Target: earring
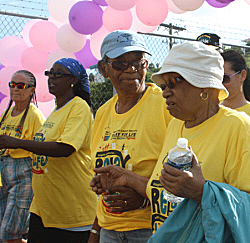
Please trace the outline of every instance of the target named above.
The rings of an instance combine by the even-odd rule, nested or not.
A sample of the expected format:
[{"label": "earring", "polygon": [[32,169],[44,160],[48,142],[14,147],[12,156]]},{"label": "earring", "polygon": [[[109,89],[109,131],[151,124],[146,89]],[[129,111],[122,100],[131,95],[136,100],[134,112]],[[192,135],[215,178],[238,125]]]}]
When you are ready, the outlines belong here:
[{"label": "earring", "polygon": [[[200,95],[201,99],[203,100],[207,100],[208,98],[208,93],[201,92]],[[206,97],[203,97],[203,94],[206,94]]]},{"label": "earring", "polygon": [[241,93],[243,91],[243,87],[241,85],[240,90]]},{"label": "earring", "polygon": [[75,84],[71,84],[72,89],[74,85]]}]

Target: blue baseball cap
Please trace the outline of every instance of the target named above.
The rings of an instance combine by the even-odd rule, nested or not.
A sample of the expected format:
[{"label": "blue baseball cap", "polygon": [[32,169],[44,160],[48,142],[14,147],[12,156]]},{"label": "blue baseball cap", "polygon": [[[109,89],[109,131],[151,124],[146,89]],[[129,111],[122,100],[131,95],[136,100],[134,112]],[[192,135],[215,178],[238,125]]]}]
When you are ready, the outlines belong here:
[{"label": "blue baseball cap", "polygon": [[110,58],[115,58],[120,56],[128,52],[137,51],[141,51],[147,53],[150,55],[152,54],[148,51],[144,41],[143,37],[136,33],[132,31],[124,30],[118,30],[112,32],[105,37],[102,43],[101,48],[101,56],[103,59],[105,55],[109,57]]}]

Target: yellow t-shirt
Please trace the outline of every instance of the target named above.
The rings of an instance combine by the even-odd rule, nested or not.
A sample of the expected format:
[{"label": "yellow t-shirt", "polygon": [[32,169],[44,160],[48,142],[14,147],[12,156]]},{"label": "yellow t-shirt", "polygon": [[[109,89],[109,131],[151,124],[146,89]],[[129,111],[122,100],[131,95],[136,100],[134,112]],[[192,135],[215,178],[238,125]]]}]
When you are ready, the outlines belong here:
[{"label": "yellow t-shirt", "polygon": [[72,153],[69,157],[53,157],[33,155],[33,180],[32,184],[34,193],[34,197],[31,206],[30,211],[41,217],[45,227],[68,228],[84,226],[93,224],[96,210],[97,198],[90,186],[90,181],[94,175],[91,169],[90,148],[90,143],[92,132],[92,128],[93,118],[89,107],[85,101],[78,97],[76,97],[59,110],[54,110],[42,126],[34,136],[34,140],[43,142],[52,141],[68,144],[74,147],[76,151]]},{"label": "yellow t-shirt", "polygon": [[[124,114],[118,114],[114,111],[118,96],[117,95],[112,98],[98,110],[95,119],[91,147],[91,157],[95,167],[105,166],[112,164],[128,169],[142,176],[149,178],[154,168],[161,150],[163,143],[167,126],[172,117],[170,116],[166,106],[165,100],[162,96],[162,92],[160,88],[153,84],[147,84],[149,86],[139,102],[134,107]],[[150,228],[150,207],[144,210],[140,209],[122,213],[112,213],[100,196],[98,203],[97,212],[98,222],[100,226],[108,230],[125,231],[146,228]]]},{"label": "yellow t-shirt", "polygon": [[243,191],[250,192],[250,178],[249,174],[250,168],[250,120],[245,116],[231,109],[221,106],[218,113],[198,126],[192,128],[186,129],[182,120],[173,119],[169,124],[166,138],[158,161],[154,171],[147,185],[147,194],[151,202],[152,218],[151,220],[153,233],[159,228],[178,204],[172,203],[168,203],[163,196],[163,188],[158,180],[161,174],[162,164],[167,161],[167,155],[169,150],[176,145],[178,138],[183,137],[187,138],[191,146],[193,151],[196,155],[201,166],[202,172],[205,179],[229,184]]},{"label": "yellow t-shirt", "polygon": [[241,107],[234,109],[241,112],[245,112],[246,114],[250,116],[250,103],[247,103],[247,104]]},{"label": "yellow t-shirt", "polygon": [[[41,111],[31,103],[26,117],[23,125],[22,132],[18,126],[25,111],[24,111],[20,114],[18,116],[12,117],[11,114],[14,107],[11,107],[7,114],[7,115],[2,124],[0,130],[0,135],[4,135],[3,134],[22,139],[27,140],[32,140],[32,139],[34,135],[45,121],[45,118]],[[3,149],[2,152],[4,152],[3,156],[10,156],[13,158],[20,158],[31,157],[32,159],[32,153],[25,150],[19,149]],[[1,119],[4,114],[5,112],[2,113]]]}]

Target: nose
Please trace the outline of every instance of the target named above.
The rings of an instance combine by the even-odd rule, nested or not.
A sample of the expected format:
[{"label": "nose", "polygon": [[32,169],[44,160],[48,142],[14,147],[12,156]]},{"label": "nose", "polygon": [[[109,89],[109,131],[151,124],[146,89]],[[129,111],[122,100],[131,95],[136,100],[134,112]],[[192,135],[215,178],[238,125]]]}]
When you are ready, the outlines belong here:
[{"label": "nose", "polygon": [[169,97],[172,93],[172,90],[170,89],[166,86],[164,90],[163,91],[162,95],[165,99]]}]

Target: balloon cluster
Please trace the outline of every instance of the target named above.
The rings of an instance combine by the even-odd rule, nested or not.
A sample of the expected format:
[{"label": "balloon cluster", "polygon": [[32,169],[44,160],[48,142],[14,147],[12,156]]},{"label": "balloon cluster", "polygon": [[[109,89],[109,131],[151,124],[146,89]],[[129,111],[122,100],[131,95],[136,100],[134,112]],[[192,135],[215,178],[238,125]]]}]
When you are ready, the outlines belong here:
[{"label": "balloon cluster", "polygon": [[[54,103],[53,96],[48,92],[47,79],[43,74],[45,69],[50,69],[55,61],[63,57],[69,57],[74,58],[80,61],[86,69],[95,64],[101,58],[100,53],[100,48],[103,38],[110,32],[123,29],[143,32],[148,33],[156,30],[157,26],[166,19],[169,11],[178,14],[198,9],[203,4],[205,0],[91,0],[60,0],[60,5],[57,0],[48,0],[48,7],[51,16],[47,20],[33,19],[26,23],[22,31],[22,38],[15,36],[6,36],[0,40],[0,113],[7,107],[9,92],[8,83],[14,72],[20,69],[25,69],[30,71],[36,76],[37,82],[37,97],[39,108],[43,106],[45,115],[49,114]],[[206,0],[212,7],[223,7],[235,0]]]}]

